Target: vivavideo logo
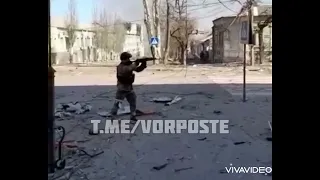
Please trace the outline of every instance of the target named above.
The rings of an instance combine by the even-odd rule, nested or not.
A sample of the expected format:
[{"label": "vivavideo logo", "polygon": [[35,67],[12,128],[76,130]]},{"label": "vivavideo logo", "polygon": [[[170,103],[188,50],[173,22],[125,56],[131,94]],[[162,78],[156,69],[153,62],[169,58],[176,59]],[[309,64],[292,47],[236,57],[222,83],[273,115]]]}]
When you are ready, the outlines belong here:
[{"label": "vivavideo logo", "polygon": [[268,175],[272,174],[272,167],[243,167],[239,166],[239,167],[234,166],[231,164],[230,163],[230,167],[225,167],[225,171],[228,173],[232,173],[239,174],[244,173],[257,174],[261,174]]},{"label": "vivavideo logo", "polygon": [[173,134],[186,132],[192,134],[196,134],[198,133],[203,134],[216,133],[225,134],[229,133],[228,126],[229,120],[140,120],[136,121],[132,128],[130,128],[130,120],[105,120],[104,126],[99,124],[103,124],[101,120],[90,120],[93,125],[93,133],[97,134],[110,133],[135,133],[139,127],[140,129],[141,127],[142,133],[167,134]]}]

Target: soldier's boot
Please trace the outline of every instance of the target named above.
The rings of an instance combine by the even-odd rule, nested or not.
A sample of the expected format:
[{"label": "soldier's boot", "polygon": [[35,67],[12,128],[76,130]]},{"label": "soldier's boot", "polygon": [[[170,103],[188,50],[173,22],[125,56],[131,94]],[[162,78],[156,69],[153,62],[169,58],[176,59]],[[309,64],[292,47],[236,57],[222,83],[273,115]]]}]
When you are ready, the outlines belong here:
[{"label": "soldier's boot", "polygon": [[130,120],[135,122],[138,121],[135,115],[131,115],[130,118]]},{"label": "soldier's boot", "polygon": [[135,112],[133,113],[131,113],[130,118],[130,122],[131,124],[135,124],[138,120],[137,120]]},{"label": "soldier's boot", "polygon": [[117,113],[113,111],[112,110],[109,117],[112,123],[113,121],[114,120],[117,118]]}]

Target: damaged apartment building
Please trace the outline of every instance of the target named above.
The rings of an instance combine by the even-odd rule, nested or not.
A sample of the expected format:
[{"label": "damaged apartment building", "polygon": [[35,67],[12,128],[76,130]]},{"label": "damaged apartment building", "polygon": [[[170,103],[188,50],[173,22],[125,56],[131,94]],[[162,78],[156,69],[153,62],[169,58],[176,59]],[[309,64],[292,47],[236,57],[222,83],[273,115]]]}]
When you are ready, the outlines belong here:
[{"label": "damaged apartment building", "polygon": [[[73,45],[72,63],[87,63],[94,62],[119,61],[119,52],[110,51],[106,52],[106,51],[96,46],[95,40],[96,36],[96,32],[91,24],[79,24],[75,32],[75,41]],[[54,65],[62,65],[70,63],[70,45],[67,31],[65,27],[63,18],[51,18],[51,54],[52,60]],[[122,46],[122,51],[127,51],[133,54],[133,56],[144,56],[144,47],[143,30],[141,24],[125,23],[124,24],[126,31],[124,42]]]}]

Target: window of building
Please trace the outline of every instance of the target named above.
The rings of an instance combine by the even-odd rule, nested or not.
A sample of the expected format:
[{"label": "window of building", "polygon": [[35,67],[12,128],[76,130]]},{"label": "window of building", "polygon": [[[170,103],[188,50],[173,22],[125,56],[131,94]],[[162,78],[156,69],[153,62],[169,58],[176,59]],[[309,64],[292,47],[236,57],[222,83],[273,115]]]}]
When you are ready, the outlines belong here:
[{"label": "window of building", "polygon": [[128,22],[124,24],[125,27],[128,32],[130,32],[132,27],[132,23]]},{"label": "window of building", "polygon": [[231,31],[227,30],[225,31],[224,32],[224,38],[226,41],[230,41],[230,32]]},{"label": "window of building", "polygon": [[139,24],[136,25],[137,29],[137,36],[140,36],[141,34],[141,25]]},{"label": "window of building", "polygon": [[218,45],[221,45],[219,46],[223,45],[224,33],[225,32],[219,32],[218,35]]},{"label": "window of building", "polygon": [[77,37],[75,41],[77,42],[73,43],[78,47],[80,47],[81,46],[81,42],[79,41],[81,41],[80,37]]},{"label": "window of building", "polygon": [[91,46],[90,42],[90,38],[89,35],[86,39],[86,46]]},{"label": "window of building", "polygon": [[84,47],[84,37],[81,37],[81,47]]}]

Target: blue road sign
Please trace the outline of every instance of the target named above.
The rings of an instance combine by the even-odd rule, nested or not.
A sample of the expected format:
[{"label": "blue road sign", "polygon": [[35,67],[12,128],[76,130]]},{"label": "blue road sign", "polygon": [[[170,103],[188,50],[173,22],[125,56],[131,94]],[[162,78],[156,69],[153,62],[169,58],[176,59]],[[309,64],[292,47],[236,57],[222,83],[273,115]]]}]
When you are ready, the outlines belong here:
[{"label": "blue road sign", "polygon": [[159,41],[158,37],[151,37],[150,42],[151,45],[158,45]]}]

